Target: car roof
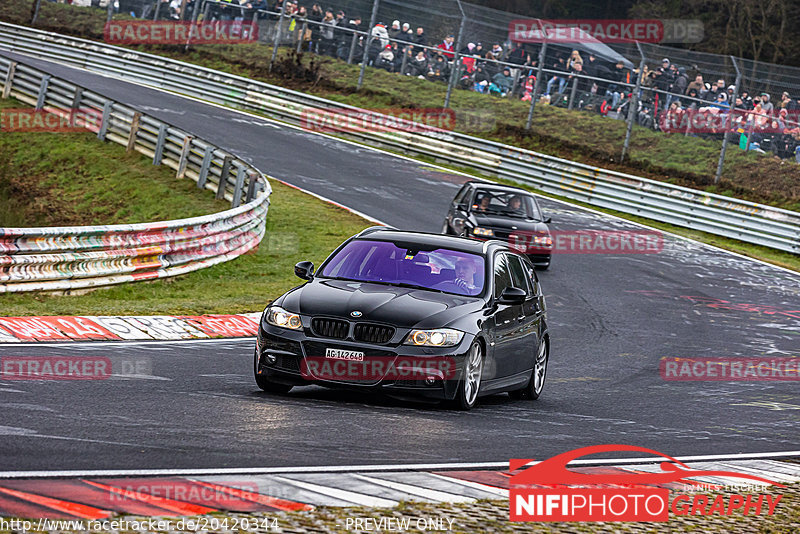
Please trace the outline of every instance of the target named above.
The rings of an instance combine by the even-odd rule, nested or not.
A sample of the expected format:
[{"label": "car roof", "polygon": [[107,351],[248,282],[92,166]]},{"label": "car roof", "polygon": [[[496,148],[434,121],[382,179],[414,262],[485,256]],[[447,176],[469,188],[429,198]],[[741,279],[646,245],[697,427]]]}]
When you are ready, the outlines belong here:
[{"label": "car roof", "polygon": [[386,241],[410,243],[437,247],[446,249],[483,255],[484,253],[497,248],[509,249],[507,244],[499,240],[479,241],[460,237],[412,231],[402,231],[390,228],[383,229],[379,228],[371,228],[356,235],[355,239]]},{"label": "car roof", "polygon": [[521,193],[533,196],[531,192],[524,189],[520,187],[502,184],[488,182],[474,181],[470,181],[466,183],[477,188],[485,189],[489,190],[496,191],[512,192]]}]

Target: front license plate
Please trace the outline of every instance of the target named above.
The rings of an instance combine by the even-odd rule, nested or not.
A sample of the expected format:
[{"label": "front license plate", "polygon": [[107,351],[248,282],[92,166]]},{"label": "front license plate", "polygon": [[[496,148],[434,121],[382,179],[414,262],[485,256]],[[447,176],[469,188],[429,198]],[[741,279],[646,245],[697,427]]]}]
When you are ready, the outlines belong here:
[{"label": "front license plate", "polygon": [[326,352],[325,356],[326,358],[358,361],[364,361],[364,353],[359,351],[343,350],[340,349],[326,348]]}]

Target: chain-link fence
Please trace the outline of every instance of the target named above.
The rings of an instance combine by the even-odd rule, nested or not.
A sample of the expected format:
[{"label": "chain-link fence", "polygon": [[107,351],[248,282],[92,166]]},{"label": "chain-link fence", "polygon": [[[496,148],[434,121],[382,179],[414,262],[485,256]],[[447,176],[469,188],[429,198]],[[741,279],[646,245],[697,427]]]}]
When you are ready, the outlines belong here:
[{"label": "chain-link fence", "polygon": [[[549,42],[518,44],[510,41],[509,24],[519,16],[454,0],[336,0],[330,3],[280,1],[269,5],[263,0],[224,1],[220,0],[162,1],[120,0],[120,10],[145,18],[241,22],[243,28],[257,26],[258,41],[333,57],[350,64],[359,64],[357,87],[363,86],[365,68],[378,68],[402,76],[411,76],[443,84],[443,107],[474,106],[474,99],[464,105],[459,96],[463,91],[487,93],[487,108],[492,95],[527,103],[527,120],[520,123],[531,130],[537,106],[552,106],[624,121],[624,136],[619,136],[619,160],[630,156],[631,146],[650,137],[644,130],[701,139],[719,144],[719,156],[713,155],[717,181],[721,176],[728,144],[740,151],[753,150],[800,163],[800,69],[652,44],[633,43],[607,44],[588,38],[579,43]],[[558,121],[547,124],[558,130]]]}]

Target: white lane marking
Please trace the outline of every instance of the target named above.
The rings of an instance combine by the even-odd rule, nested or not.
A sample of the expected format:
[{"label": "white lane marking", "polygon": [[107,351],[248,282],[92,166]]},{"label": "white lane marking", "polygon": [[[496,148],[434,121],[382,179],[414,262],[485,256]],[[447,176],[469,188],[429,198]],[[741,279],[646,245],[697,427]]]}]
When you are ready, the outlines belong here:
[{"label": "white lane marking", "polygon": [[505,498],[509,497],[509,491],[503,489],[476,482],[434,473],[429,473],[430,475],[451,483],[457,484],[474,489],[497,496]]},{"label": "white lane marking", "polygon": [[353,503],[359,505],[377,507],[393,507],[400,503],[396,501],[359,493],[301,481],[276,476],[274,479],[284,483],[324,495]]},{"label": "white lane marking", "polygon": [[75,348],[117,346],[134,346],[145,347],[153,345],[178,344],[207,343],[217,343],[245,341],[255,341],[255,336],[247,337],[220,338],[206,339],[161,340],[118,341],[101,341],[103,340],[84,342],[38,342],[8,343],[0,343],[0,347],[7,345],[14,347],[21,347],[34,346],[39,347],[56,346],[60,348]]},{"label": "white lane marking", "polygon": [[[41,471],[10,471],[0,472],[0,478],[84,477],[97,476],[169,476],[194,475],[198,476],[209,475],[263,474],[320,473],[361,473],[390,471],[399,472],[410,471],[484,469],[508,469],[509,461],[496,462],[408,464],[328,466],[265,467],[259,468],[221,468],[98,470],[81,471],[77,470]],[[715,455],[679,456],[674,458],[683,462],[747,459],[784,458],[800,458],[800,450],[760,453],[743,453]],[[648,457],[644,458],[594,459],[573,461],[568,464],[574,466],[607,465],[621,466],[637,464],[649,464],[661,462],[661,458]],[[532,462],[528,466],[539,462]]]},{"label": "white lane marking", "polygon": [[423,498],[429,501],[440,502],[447,502],[468,503],[475,502],[476,499],[438,490],[426,488],[404,483],[386,480],[359,474],[353,474],[354,477],[368,483],[381,486],[398,491]]}]

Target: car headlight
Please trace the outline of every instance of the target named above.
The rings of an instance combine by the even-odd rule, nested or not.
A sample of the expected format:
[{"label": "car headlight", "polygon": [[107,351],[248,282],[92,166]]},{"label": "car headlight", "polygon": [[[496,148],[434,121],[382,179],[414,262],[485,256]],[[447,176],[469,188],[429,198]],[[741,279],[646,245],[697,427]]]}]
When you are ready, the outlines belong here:
[{"label": "car headlight", "polygon": [[300,316],[296,314],[288,312],[282,308],[277,306],[271,306],[265,311],[265,316],[267,323],[278,327],[296,330],[302,329],[303,325]]},{"label": "car headlight", "polygon": [[457,345],[463,338],[464,332],[447,328],[442,329],[424,330],[412,330],[406,338],[404,344],[409,345],[424,346],[448,347]]},{"label": "car headlight", "polygon": [[492,229],[483,228],[479,227],[475,227],[473,230],[474,235],[490,237],[494,235]]}]

